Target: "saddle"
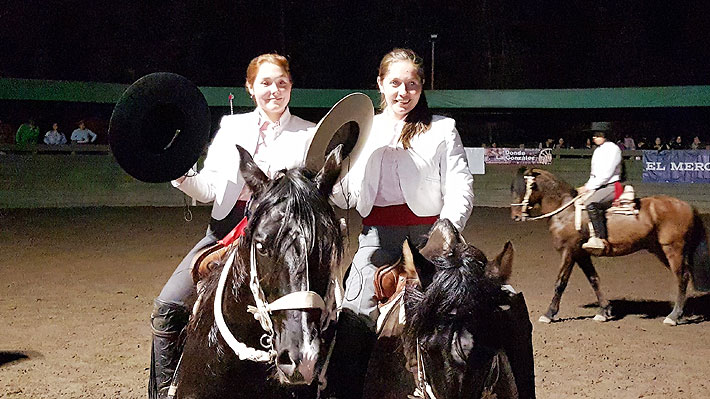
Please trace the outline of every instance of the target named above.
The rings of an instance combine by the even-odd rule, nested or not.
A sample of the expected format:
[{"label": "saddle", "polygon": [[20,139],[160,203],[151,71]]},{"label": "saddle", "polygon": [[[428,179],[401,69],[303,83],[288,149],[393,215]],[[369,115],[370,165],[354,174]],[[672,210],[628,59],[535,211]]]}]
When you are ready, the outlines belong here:
[{"label": "saddle", "polygon": [[[633,186],[629,185],[625,185],[622,193],[616,198],[614,200],[611,207],[607,209],[606,214],[617,214],[621,215],[634,216],[638,215],[639,211],[637,207],[637,203]],[[574,202],[575,210],[575,227],[577,231],[581,231],[582,212],[585,208],[584,202],[594,192],[590,192],[589,194],[580,197]]]},{"label": "saddle", "polygon": [[380,312],[377,322],[377,328],[376,330],[380,337],[398,336],[401,334],[405,321],[403,301],[404,292],[407,285],[412,285],[417,284],[418,280],[416,275],[412,275],[405,268],[401,258],[394,263],[381,266],[375,271],[374,280],[375,298],[377,299]]},{"label": "saddle", "polygon": [[230,247],[231,246],[226,246],[219,242],[210,245],[201,249],[196,253],[191,262],[190,272],[194,283],[197,284],[203,279],[208,276],[218,263],[222,261]]},{"label": "saddle", "polygon": [[612,207],[607,210],[608,213],[618,214],[625,215],[636,215],[639,213],[639,209],[636,206],[636,202],[634,188],[630,185],[626,185],[622,194],[612,202]]}]

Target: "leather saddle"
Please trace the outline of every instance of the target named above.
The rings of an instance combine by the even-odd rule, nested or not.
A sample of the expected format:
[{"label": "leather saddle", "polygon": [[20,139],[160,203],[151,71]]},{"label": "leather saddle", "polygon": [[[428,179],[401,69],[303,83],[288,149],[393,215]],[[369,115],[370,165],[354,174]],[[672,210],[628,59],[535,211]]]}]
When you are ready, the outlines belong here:
[{"label": "leather saddle", "polygon": [[214,244],[206,246],[198,251],[193,258],[191,264],[191,275],[194,283],[196,284],[201,280],[208,276],[217,265],[224,262],[230,246],[225,246],[219,242]]}]

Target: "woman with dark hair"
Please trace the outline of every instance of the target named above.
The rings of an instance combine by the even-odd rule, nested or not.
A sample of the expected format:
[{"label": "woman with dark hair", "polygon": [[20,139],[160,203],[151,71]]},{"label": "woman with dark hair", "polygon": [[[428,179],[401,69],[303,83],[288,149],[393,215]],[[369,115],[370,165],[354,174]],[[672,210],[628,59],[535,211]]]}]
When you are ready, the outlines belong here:
[{"label": "woman with dark hair", "polygon": [[181,352],[180,333],[188,322],[192,305],[196,298],[196,289],[190,272],[191,262],[198,251],[213,244],[222,239],[242,220],[250,193],[239,171],[239,155],[236,145],[240,145],[250,153],[263,172],[269,176],[281,169],[303,166],[306,153],[314,132],[312,123],[291,114],[288,108],[292,86],[288,60],[277,54],[264,54],[252,59],[246,71],[246,88],[256,106],[255,110],[246,114],[228,115],[222,118],[221,125],[208,150],[203,169],[198,173],[192,171],[172,182],[174,186],[198,201],[206,203],[213,202],[211,217],[205,236],[185,257],[178,266],[155,300],[151,320],[153,339],[149,398],[162,398],[166,396]]},{"label": "woman with dark hair", "polygon": [[361,153],[342,182],[334,188],[332,199],[341,208],[355,207],[363,218],[358,250],[353,259],[345,285],[345,296],[338,324],[336,343],[329,368],[328,385],[332,391],[327,395],[339,398],[359,398],[362,394],[365,375],[371,351],[375,341],[375,327],[379,312],[374,292],[374,274],[378,266],[395,261],[401,254],[403,241],[408,237],[416,246],[423,243],[432,224],[439,218],[447,218],[462,231],[472,211],[474,194],[472,188],[473,179],[468,167],[464,149],[453,119],[438,115],[432,115],[423,92],[424,72],[422,59],[409,49],[395,49],[385,55],[380,64],[377,83],[381,96],[381,113],[375,116],[369,137]]}]

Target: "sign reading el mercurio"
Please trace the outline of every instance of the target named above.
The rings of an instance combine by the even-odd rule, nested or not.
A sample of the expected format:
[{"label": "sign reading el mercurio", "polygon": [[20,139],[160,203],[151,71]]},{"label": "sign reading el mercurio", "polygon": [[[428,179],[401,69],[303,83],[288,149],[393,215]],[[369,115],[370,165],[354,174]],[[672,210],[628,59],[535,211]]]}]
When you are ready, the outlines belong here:
[{"label": "sign reading el mercurio", "polygon": [[643,151],[643,169],[642,182],[648,182],[671,183],[710,183],[710,150],[668,150],[664,151]]},{"label": "sign reading el mercurio", "polygon": [[530,148],[486,148],[484,158],[486,164],[509,164],[532,165],[548,165],[552,163],[552,151],[548,148],[544,149]]}]

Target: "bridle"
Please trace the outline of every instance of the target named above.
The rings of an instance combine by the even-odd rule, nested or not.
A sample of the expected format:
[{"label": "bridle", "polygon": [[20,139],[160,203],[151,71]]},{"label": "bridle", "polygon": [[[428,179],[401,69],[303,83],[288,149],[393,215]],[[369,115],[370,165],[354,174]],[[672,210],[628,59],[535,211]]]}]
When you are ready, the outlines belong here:
[{"label": "bridle", "polygon": [[580,194],[561,206],[554,210],[545,214],[530,218],[528,213],[530,197],[532,193],[532,187],[535,182],[535,176],[531,175],[527,175],[522,177],[524,177],[526,185],[526,190],[522,200],[520,203],[511,203],[510,206],[521,206],[521,221],[533,221],[553,216],[573,204],[577,199],[581,198],[584,194]]},{"label": "bridle", "polygon": [[535,177],[531,175],[523,176],[525,180],[526,186],[525,193],[521,202],[519,203],[511,203],[510,206],[521,206],[521,220],[523,221],[528,220],[528,216],[529,200],[532,193],[532,187],[535,181]]},{"label": "bridle", "polygon": [[276,352],[273,347],[274,328],[271,313],[277,311],[303,309],[316,309],[321,310],[321,331],[325,331],[336,316],[336,301],[334,297],[339,283],[342,287],[342,282],[337,281],[337,277],[332,279],[325,300],[317,293],[309,290],[309,280],[308,266],[306,262],[306,278],[308,282],[306,290],[293,292],[285,295],[270,303],[266,299],[265,295],[260,285],[257,271],[256,248],[258,244],[251,243],[250,248],[250,274],[249,285],[256,306],[248,305],[247,309],[260,324],[265,333],[261,338],[260,343],[265,350],[254,349],[237,340],[226,325],[222,311],[222,300],[228,274],[234,264],[236,252],[236,248],[233,249],[221,272],[214,302],[214,315],[218,330],[228,345],[239,359],[267,363],[276,361]]}]

